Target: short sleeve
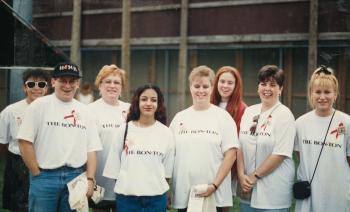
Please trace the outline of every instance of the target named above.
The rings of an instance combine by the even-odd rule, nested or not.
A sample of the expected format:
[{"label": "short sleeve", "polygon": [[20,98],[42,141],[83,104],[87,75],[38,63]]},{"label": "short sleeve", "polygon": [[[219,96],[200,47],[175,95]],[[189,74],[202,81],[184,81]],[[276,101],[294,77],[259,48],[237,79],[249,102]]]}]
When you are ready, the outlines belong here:
[{"label": "short sleeve", "polygon": [[21,139],[30,142],[34,143],[36,136],[37,135],[40,121],[40,105],[34,103],[37,103],[35,102],[34,102],[30,105],[29,105],[25,112],[25,114],[22,123],[19,128],[18,134],[17,135],[17,139]]},{"label": "short sleeve", "polygon": [[121,157],[123,149],[123,138],[126,125],[124,123],[123,127],[120,127],[117,132],[115,137],[113,138],[113,142],[109,151],[105,165],[103,172],[103,176],[113,179],[117,179],[120,170],[121,164]]},{"label": "short sleeve", "polygon": [[1,144],[5,144],[9,143],[10,137],[10,120],[8,108],[6,108],[1,112],[0,117],[0,142]]},{"label": "short sleeve", "polygon": [[221,150],[223,153],[227,151],[228,149],[232,148],[236,148],[238,149],[240,145],[239,144],[237,133],[237,128],[235,123],[231,116],[227,113],[224,113],[222,117],[223,120],[219,120],[221,125],[222,133],[222,141]]},{"label": "short sleeve", "polygon": [[274,130],[275,138],[275,144],[272,155],[273,154],[280,155],[283,155],[291,158],[292,156],[295,138],[296,132],[296,127],[294,118],[290,111],[288,110],[289,111],[284,111],[282,112],[286,114],[282,114],[283,113],[276,114],[284,118],[279,119],[276,123]]},{"label": "short sleeve", "polygon": [[174,137],[171,131],[169,129],[169,133],[168,140],[169,143],[166,154],[164,158],[163,162],[165,169],[165,177],[167,178],[171,178],[173,173],[175,153],[175,148]]},{"label": "short sleeve", "polygon": [[87,133],[88,143],[88,152],[90,152],[102,150],[102,147],[99,135],[98,134],[98,130],[95,119],[89,115],[88,118],[88,129]]}]

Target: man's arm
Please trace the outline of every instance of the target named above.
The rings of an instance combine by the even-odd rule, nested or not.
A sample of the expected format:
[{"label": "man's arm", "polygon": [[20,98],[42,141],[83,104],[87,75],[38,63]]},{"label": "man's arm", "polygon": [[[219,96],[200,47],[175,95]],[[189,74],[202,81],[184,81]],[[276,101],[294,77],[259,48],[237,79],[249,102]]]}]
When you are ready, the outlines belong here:
[{"label": "man's arm", "polygon": [[37,161],[33,143],[30,142],[25,140],[19,139],[19,146],[22,158],[27,167],[33,176],[36,176],[40,174],[40,171],[39,166]]}]

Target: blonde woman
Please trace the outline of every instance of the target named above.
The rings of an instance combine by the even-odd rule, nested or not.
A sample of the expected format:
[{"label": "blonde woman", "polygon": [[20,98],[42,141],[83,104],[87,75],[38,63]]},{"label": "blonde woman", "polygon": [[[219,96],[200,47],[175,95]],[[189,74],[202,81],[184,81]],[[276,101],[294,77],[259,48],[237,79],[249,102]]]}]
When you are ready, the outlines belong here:
[{"label": "blonde woman", "polygon": [[350,133],[350,116],[335,109],[334,104],[339,93],[338,80],[334,75],[332,69],[321,66],[312,75],[309,83],[308,92],[309,101],[313,109],[296,120],[297,130],[297,134],[294,148],[300,161],[297,173],[297,179],[310,182],[312,178],[311,187],[311,196],[305,199],[296,201],[296,211],[306,212],[349,211],[350,207]]},{"label": "blonde woman", "polygon": [[96,173],[96,183],[105,189],[105,194],[103,200],[97,205],[90,201],[90,207],[92,207],[94,212],[106,212],[112,209],[115,210],[115,196],[113,189],[115,182],[114,180],[102,176],[102,174],[110,147],[114,141],[113,139],[117,130],[125,121],[130,104],[119,100],[122,90],[125,85],[125,71],[119,68],[115,65],[104,65],[101,69],[96,77],[95,84],[99,90],[101,98],[88,105],[92,115],[95,117],[96,122],[103,149],[102,151],[97,152],[97,161],[98,161]]},{"label": "blonde woman", "polygon": [[213,88],[215,76],[213,70],[206,66],[200,66],[193,69],[189,76],[189,83],[193,105],[186,109],[177,113],[171,123],[170,127],[174,134],[175,138],[176,149],[173,180],[173,186],[174,196],[173,207],[181,211],[186,211],[191,187],[200,184],[208,184],[207,191],[200,196],[207,197],[214,194],[216,202],[217,211],[222,211],[223,207],[232,207],[232,196],[230,170],[236,158],[236,150],[239,146],[238,142],[236,126],[233,119],[228,112],[210,103],[210,98]]}]

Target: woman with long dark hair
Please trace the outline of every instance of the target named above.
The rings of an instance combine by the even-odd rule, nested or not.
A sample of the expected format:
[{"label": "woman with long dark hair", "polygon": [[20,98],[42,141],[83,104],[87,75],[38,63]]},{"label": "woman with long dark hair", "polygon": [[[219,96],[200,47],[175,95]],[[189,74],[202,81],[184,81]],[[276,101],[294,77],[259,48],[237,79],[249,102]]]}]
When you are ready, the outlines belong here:
[{"label": "woman with long dark hair", "polygon": [[133,212],[146,211],[150,212],[157,211],[161,212],[166,211],[167,203],[167,193],[169,186],[166,179],[171,178],[174,160],[174,147],[173,136],[169,128],[165,126],[166,122],[166,118],[163,94],[157,86],[148,84],[138,88],[133,96],[129,113],[127,117],[127,123],[118,130],[118,135],[114,140],[117,142],[112,147],[109,154],[104,171],[104,176],[117,180],[114,189],[116,195],[117,212]]}]

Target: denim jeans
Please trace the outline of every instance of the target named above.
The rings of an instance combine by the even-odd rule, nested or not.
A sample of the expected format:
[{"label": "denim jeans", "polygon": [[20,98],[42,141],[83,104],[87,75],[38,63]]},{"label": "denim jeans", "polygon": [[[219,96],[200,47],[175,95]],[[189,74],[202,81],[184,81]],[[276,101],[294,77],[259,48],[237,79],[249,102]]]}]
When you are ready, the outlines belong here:
[{"label": "denim jeans", "polygon": [[151,196],[136,196],[117,194],[116,197],[116,210],[119,212],[164,212],[166,211],[167,201],[166,193],[165,193],[161,195]]},{"label": "denim jeans", "polygon": [[261,209],[253,208],[250,206],[251,205],[246,203],[240,202],[240,211],[243,212],[288,212],[288,208],[278,209]]},{"label": "denim jeans", "polygon": [[34,176],[30,175],[29,201],[29,212],[71,212],[68,200],[68,190],[67,183],[79,175],[86,169],[82,167],[78,168],[72,168],[64,166],[60,168],[49,170],[42,170],[38,176]]}]

